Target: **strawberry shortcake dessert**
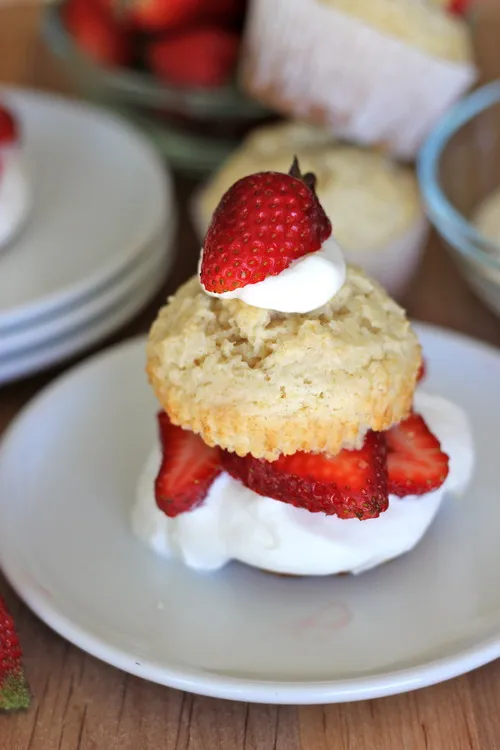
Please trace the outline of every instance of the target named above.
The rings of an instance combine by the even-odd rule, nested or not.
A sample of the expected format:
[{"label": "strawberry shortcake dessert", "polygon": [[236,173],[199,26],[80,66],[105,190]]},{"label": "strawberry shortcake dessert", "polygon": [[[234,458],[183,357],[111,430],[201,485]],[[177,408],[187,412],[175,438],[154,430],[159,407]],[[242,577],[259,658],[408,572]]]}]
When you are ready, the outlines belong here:
[{"label": "strawberry shortcake dessert", "polygon": [[442,397],[425,394],[417,384],[423,374],[421,347],[402,309],[360,269],[346,264],[332,232],[332,226],[316,195],[314,175],[302,175],[296,160],[289,173],[262,172],[242,178],[226,192],[214,214],[202,248],[198,275],[183,285],[160,312],[150,331],[147,353],[147,373],[159,402],[159,444],[150,457],[139,482],[132,520],[135,533],[158,554],[179,558],[193,569],[214,570],[233,560],[280,574],[323,575],[364,571],[411,550],[424,535],[446,494],[464,489],[472,472],[473,446],[467,419],[462,409]]},{"label": "strawberry shortcake dessert", "polygon": [[25,161],[24,150],[19,122],[13,112],[0,102],[0,250],[13,240],[24,224],[28,215],[31,205],[31,189]]}]

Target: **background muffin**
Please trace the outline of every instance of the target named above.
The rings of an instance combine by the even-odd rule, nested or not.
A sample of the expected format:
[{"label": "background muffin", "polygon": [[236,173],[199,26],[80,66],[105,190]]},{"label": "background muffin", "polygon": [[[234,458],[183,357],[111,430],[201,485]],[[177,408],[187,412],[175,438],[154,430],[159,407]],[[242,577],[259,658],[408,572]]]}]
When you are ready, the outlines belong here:
[{"label": "background muffin", "polygon": [[278,111],[327,126],[339,136],[363,144],[382,145],[398,157],[413,158],[424,138],[437,120],[472,83],[476,76],[468,29],[464,20],[447,11],[441,2],[418,0],[272,0],[254,0],[249,10],[241,75],[243,84],[250,94]]},{"label": "background muffin", "polygon": [[294,156],[298,155],[302,172],[312,171],[316,174],[318,197],[333,223],[334,235],[349,261],[360,265],[393,295],[400,295],[413,274],[428,234],[428,224],[421,205],[416,175],[411,168],[400,165],[378,152],[336,142],[326,130],[296,122],[289,122],[263,127],[253,132],[210,180],[197,198],[195,206],[195,220],[202,239],[215,209],[226,190],[238,179],[253,172],[266,170],[287,172]]}]

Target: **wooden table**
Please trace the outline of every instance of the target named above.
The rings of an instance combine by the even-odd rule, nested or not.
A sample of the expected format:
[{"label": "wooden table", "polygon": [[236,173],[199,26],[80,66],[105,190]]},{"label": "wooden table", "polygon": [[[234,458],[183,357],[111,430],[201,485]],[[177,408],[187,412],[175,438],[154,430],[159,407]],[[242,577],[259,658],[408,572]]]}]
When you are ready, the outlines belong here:
[{"label": "wooden table", "polygon": [[[0,750],[144,750],[377,750],[494,750],[500,748],[500,661],[450,682],[397,697],[343,705],[308,707],[276,707],[227,702],[184,694],[129,676],[92,658],[58,637],[30,613],[0,577],[0,588],[17,619],[24,649],[26,672],[34,694],[33,704],[27,713],[0,717]],[[500,322],[475,297],[455,270],[437,239],[433,238],[406,303],[411,316],[459,330],[500,346]],[[46,53],[39,38],[40,11],[37,6],[16,1],[0,9],[0,82],[69,91],[62,73]],[[26,401],[58,373],[51,372],[0,390],[0,433]],[[500,11],[492,3],[478,30],[482,63],[487,75],[500,70],[500,54],[497,50]],[[166,285],[162,298],[196,268],[197,244],[186,218],[178,240],[179,255],[176,269]],[[155,300],[148,310],[113,339],[147,330],[160,300]],[[191,186],[180,180],[178,193],[183,204]],[[498,18],[496,28],[490,16]]]}]

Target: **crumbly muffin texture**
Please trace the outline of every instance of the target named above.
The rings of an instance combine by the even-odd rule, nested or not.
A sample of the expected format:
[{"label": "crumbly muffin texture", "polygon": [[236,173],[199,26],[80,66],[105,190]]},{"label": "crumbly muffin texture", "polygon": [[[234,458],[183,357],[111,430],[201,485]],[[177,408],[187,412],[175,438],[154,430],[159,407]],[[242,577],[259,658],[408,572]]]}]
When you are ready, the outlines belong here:
[{"label": "crumbly muffin texture", "polygon": [[380,31],[401,40],[430,55],[456,62],[472,60],[472,45],[467,26],[463,19],[448,12],[445,3],[438,0],[313,0],[359,19]]},{"label": "crumbly muffin texture", "polygon": [[221,300],[206,295],[195,276],[183,285],[160,312],[149,334],[147,371],[156,395],[173,422],[199,434],[207,444],[269,460],[298,451],[337,453],[344,447],[359,447],[367,429],[383,430],[405,418],[410,411],[421,357],[420,345],[402,309],[357,267],[349,267],[346,282],[338,294],[325,306],[305,315],[279,313],[246,305],[238,300]]},{"label": "crumbly muffin texture", "polygon": [[205,230],[213,213],[226,190],[240,178],[257,171],[270,171],[287,172],[295,155],[299,158],[302,172],[312,172],[316,175],[318,196],[327,214],[334,218],[334,228],[336,239],[347,254],[379,250],[392,240],[401,236],[422,219],[423,213],[416,176],[413,169],[396,163],[379,152],[338,143],[326,131],[299,123],[282,123],[260,128],[252,133],[211,179],[201,195],[199,203],[200,223]]}]

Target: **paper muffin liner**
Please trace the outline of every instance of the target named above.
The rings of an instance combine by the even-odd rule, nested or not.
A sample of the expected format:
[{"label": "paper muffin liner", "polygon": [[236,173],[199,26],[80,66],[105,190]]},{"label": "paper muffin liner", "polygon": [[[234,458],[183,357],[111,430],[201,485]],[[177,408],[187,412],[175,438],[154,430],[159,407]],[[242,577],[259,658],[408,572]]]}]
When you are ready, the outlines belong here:
[{"label": "paper muffin liner", "polygon": [[408,287],[415,273],[429,236],[430,226],[426,216],[422,212],[405,232],[390,240],[383,246],[378,247],[365,251],[354,251],[344,252],[347,260],[362,267],[366,272],[380,283],[392,297],[399,299]]},{"label": "paper muffin liner", "polygon": [[359,20],[320,3],[306,0],[254,0],[249,14],[241,73],[243,85],[251,95],[278,110],[298,118],[307,119],[330,128],[336,137],[349,139],[361,144],[380,145],[399,158],[413,159],[426,135],[441,116],[476,79],[476,69],[471,62],[459,63],[433,57],[397,39],[386,35]]}]

